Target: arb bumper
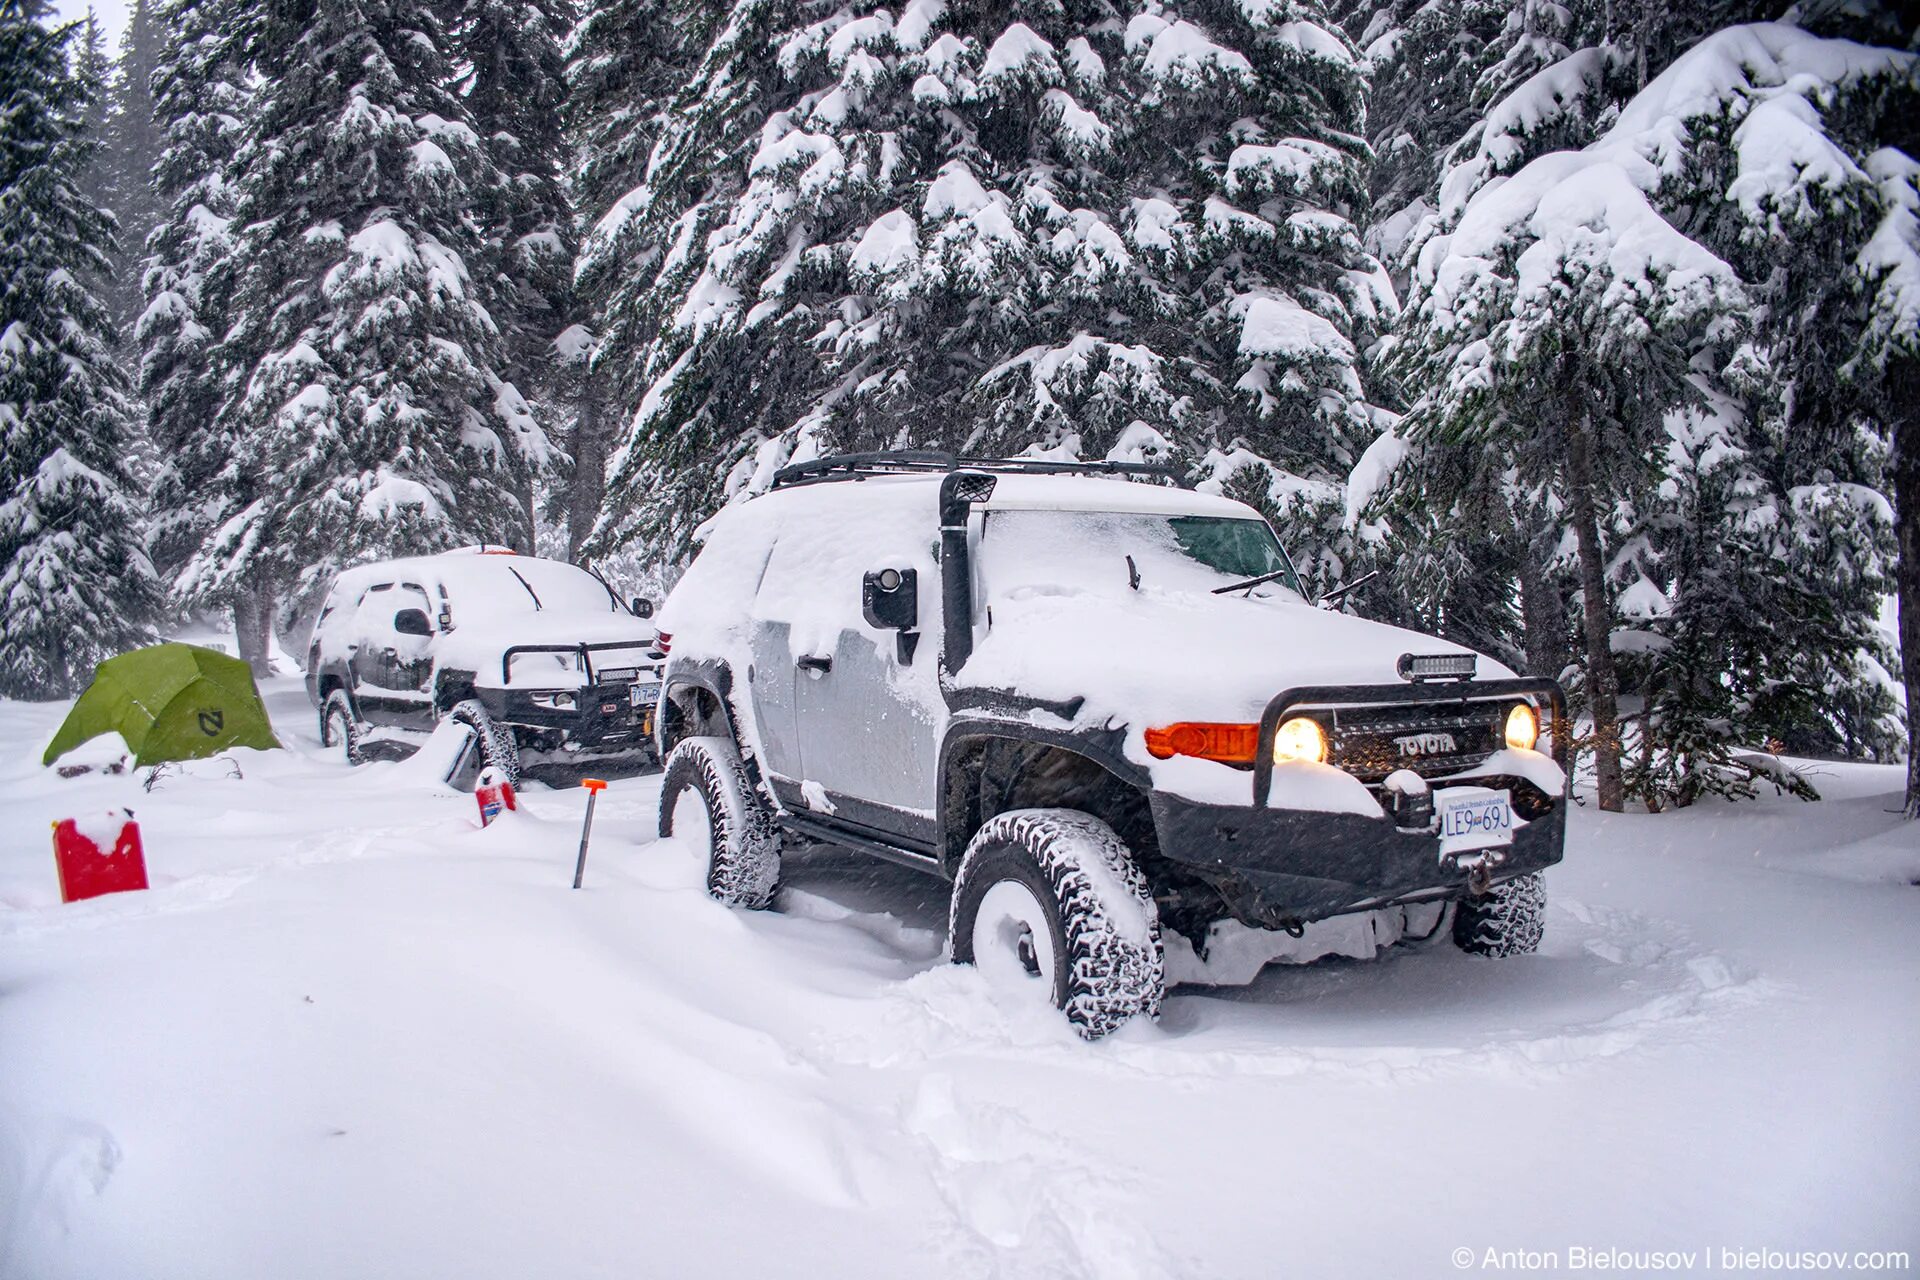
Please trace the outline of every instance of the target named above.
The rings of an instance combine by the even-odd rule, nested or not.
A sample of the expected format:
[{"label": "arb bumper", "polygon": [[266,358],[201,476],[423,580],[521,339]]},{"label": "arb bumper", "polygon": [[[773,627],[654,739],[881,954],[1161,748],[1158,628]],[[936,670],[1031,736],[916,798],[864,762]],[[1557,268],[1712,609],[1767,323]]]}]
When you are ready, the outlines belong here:
[{"label": "arb bumper", "polygon": [[[1469,891],[1474,859],[1443,860],[1438,834],[1398,829],[1390,817],[1202,804],[1159,792],[1151,800],[1161,856],[1217,890],[1237,919],[1263,928],[1282,927],[1402,901],[1451,896]],[[1557,797],[1547,810],[1515,829],[1513,843],[1498,850],[1489,877],[1494,882],[1537,871],[1562,860],[1566,803]],[[1505,785],[1505,780],[1475,779],[1475,784]]]},{"label": "arb bumper", "polygon": [[[1565,795],[1547,795],[1527,779],[1483,776],[1458,777],[1460,784],[1510,789],[1518,824],[1510,844],[1467,856],[1443,856],[1440,836],[1424,821],[1417,830],[1398,825],[1393,804],[1379,816],[1270,807],[1276,729],[1288,715],[1363,708],[1418,706],[1437,710],[1522,698],[1544,705],[1555,758],[1564,762],[1564,692],[1551,680],[1513,679],[1444,685],[1422,684],[1295,688],[1275,696],[1266,707],[1260,724],[1249,807],[1201,803],[1158,792],[1151,801],[1161,856],[1213,887],[1241,921],[1265,927],[1287,926],[1397,902],[1451,896],[1546,868],[1563,857],[1567,801]],[[1450,785],[1446,777],[1428,779],[1435,788]]]}]

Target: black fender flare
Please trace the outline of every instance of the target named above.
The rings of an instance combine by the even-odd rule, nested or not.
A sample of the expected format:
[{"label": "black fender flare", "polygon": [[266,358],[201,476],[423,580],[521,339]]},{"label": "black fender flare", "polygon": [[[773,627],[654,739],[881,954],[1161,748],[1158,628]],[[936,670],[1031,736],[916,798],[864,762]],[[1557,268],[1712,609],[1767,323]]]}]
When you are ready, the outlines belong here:
[{"label": "black fender flare", "polygon": [[1000,740],[1049,747],[1083,758],[1124,785],[1150,796],[1153,788],[1148,770],[1124,756],[1125,729],[1107,725],[1055,727],[991,715],[962,714],[952,717],[940,743],[937,774],[936,816],[940,862],[947,877],[954,877],[970,834],[954,807],[964,792],[956,787],[960,772],[956,754],[981,741]]},{"label": "black fender flare", "polygon": [[362,719],[353,673],[345,660],[337,658],[320,664],[314,678],[314,699],[317,709],[323,710],[331,689],[337,687],[346,695],[351,711],[356,719]]},{"label": "black fender flare", "polygon": [[673,662],[661,671],[662,683],[655,733],[657,747],[663,761],[670,750],[668,744],[669,734],[679,724],[680,710],[674,699],[676,691],[691,689],[702,691],[714,698],[727,718],[727,729],[745,759],[748,755],[747,746],[740,738],[738,715],[732,700],[734,682],[731,665],[722,659],[687,659]]},{"label": "black fender flare", "polygon": [[[429,685],[432,691],[432,707],[436,720],[446,715],[458,703],[470,698],[478,698],[482,695],[475,684],[476,672],[443,668],[436,663]],[[490,715],[504,705],[504,700],[497,697],[489,708]]]}]

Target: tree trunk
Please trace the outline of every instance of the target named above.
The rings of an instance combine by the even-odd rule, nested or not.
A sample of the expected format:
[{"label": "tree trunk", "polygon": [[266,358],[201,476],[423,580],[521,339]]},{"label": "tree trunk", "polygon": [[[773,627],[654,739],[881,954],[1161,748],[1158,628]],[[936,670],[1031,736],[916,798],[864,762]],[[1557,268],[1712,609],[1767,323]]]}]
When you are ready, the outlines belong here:
[{"label": "tree trunk", "polygon": [[1617,677],[1610,649],[1610,615],[1600,540],[1589,418],[1575,407],[1564,424],[1568,472],[1568,511],[1576,537],[1582,600],[1588,698],[1593,720],[1597,799],[1602,811],[1618,812],[1625,808],[1617,702]]},{"label": "tree trunk", "polygon": [[571,445],[573,468],[567,496],[566,517],[569,558],[577,562],[599,516],[604,496],[606,459],[608,442],[602,412],[600,379],[597,373],[588,373],[583,387]]},{"label": "tree trunk", "polygon": [[1523,641],[1528,675],[1558,679],[1565,666],[1566,650],[1562,605],[1554,588],[1546,553],[1535,536],[1526,536],[1520,550],[1519,571]]},{"label": "tree trunk", "polygon": [[272,672],[270,656],[274,601],[271,589],[263,586],[243,590],[236,594],[232,604],[238,656],[247,663],[257,679],[270,676]]},{"label": "tree trunk", "polygon": [[1900,360],[1888,369],[1888,400],[1892,414],[1892,483],[1898,552],[1895,576],[1902,672],[1907,704],[1907,769],[1904,810],[1908,818],[1920,818],[1920,409],[1916,409],[1916,398],[1920,398],[1920,360]]},{"label": "tree trunk", "polygon": [[537,555],[539,551],[534,479],[530,471],[521,477],[518,496],[525,525],[525,537],[519,550],[528,555]]}]

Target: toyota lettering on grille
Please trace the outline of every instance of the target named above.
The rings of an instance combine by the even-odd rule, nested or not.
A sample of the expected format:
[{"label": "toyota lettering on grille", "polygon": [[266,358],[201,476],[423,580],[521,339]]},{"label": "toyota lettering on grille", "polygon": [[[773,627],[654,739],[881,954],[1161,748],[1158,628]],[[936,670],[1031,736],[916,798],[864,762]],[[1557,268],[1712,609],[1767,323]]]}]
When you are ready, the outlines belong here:
[{"label": "toyota lettering on grille", "polygon": [[1393,743],[1403,755],[1415,757],[1452,753],[1457,750],[1457,744],[1453,734],[1445,732],[1427,732],[1394,738]]}]

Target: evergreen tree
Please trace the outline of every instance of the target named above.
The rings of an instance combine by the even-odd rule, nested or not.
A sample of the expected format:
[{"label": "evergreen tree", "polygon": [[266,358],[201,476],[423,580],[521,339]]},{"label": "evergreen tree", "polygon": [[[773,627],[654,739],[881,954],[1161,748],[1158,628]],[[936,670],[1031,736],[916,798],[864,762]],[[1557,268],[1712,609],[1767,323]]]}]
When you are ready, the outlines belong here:
[{"label": "evergreen tree", "polygon": [[1875,184],[1879,219],[1855,256],[1850,278],[1864,302],[1865,319],[1840,370],[1853,402],[1886,442],[1897,541],[1896,587],[1906,724],[1907,775],[1904,806],[1907,817],[1920,819],[1920,139],[1912,131],[1917,112],[1909,95],[1905,100],[1904,131],[1866,157],[1863,169]]},{"label": "evergreen tree", "polygon": [[578,321],[571,279],[576,246],[573,216],[563,175],[567,153],[563,130],[566,101],[565,65],[560,44],[574,21],[572,0],[472,0],[457,11],[454,30],[456,61],[466,69],[460,87],[462,102],[500,185],[480,195],[485,256],[471,268],[489,278],[493,317],[504,338],[504,364],[496,375],[497,411],[508,429],[507,440],[522,455],[519,477],[529,539],[534,525],[534,483],[557,462],[539,420],[556,420],[568,384],[554,346],[561,332]]},{"label": "evergreen tree", "polygon": [[165,210],[151,170],[166,146],[165,134],[157,119],[151,80],[160,64],[165,33],[156,12],[162,0],[133,0],[108,90],[102,161],[109,173],[110,203],[118,219],[120,252],[116,255],[113,280],[107,298],[123,340],[132,341],[144,304],[142,277],[147,238],[158,227]]},{"label": "evergreen tree", "polygon": [[157,594],[140,540],[141,515],[128,467],[130,414],[123,378],[112,357],[112,321],[95,290],[109,268],[113,246],[113,219],[81,189],[97,144],[85,131],[97,83],[86,69],[84,44],[69,57],[77,28],[48,29],[44,0],[0,0],[0,696],[67,697],[86,681],[95,662],[144,639]]},{"label": "evergreen tree", "polygon": [[264,8],[247,34],[247,63],[259,77],[253,128],[234,159],[234,249],[213,288],[232,326],[221,336],[220,361],[233,372],[216,430],[236,443],[230,492],[238,510],[207,538],[181,578],[191,598],[222,599],[242,590],[310,597],[342,566],[368,557],[420,553],[477,541],[527,545],[521,430],[535,430],[518,403],[502,403],[504,342],[491,312],[506,309],[484,270],[489,247],[470,213],[503,184],[455,92],[437,9],[387,0],[305,1]]},{"label": "evergreen tree", "polygon": [[[645,382],[600,537],[667,534],[671,554],[706,511],[761,482],[778,462],[824,450],[903,444],[1179,460],[1214,486],[1257,473],[1279,509],[1315,522],[1338,505],[1338,480],[1377,430],[1364,382],[1365,349],[1393,304],[1383,277],[1357,240],[1364,202],[1363,88],[1356,57],[1315,4],[1159,6],[1131,17],[1110,4],[945,7],[920,1],[899,12],[860,4],[736,5],[654,153],[646,183],[617,204],[602,233],[638,222],[637,243],[663,250],[650,279],[608,317],[603,362],[637,364]],[[597,269],[598,235],[582,271]]]},{"label": "evergreen tree", "polygon": [[[235,246],[232,220],[237,202],[229,172],[253,110],[244,55],[244,10],[225,0],[164,0],[154,25],[168,33],[150,81],[161,144],[153,153],[153,185],[164,212],[148,239],[143,275],[144,306],[134,334],[141,351],[139,387],[146,404],[149,433],[158,453],[151,546],[156,563],[169,582],[182,571],[213,533],[244,508],[232,419],[221,416],[222,405],[232,396],[235,376],[221,356],[219,341],[232,322],[218,290]],[[264,638],[254,599],[246,593],[235,593],[236,631],[249,657],[264,656]]]},{"label": "evergreen tree", "polygon": [[[1603,389],[1638,424],[1610,447],[1603,412],[1586,466],[1574,446],[1517,489],[1535,508],[1567,521],[1578,560],[1587,659],[1583,675],[1602,748],[1619,748],[1606,705],[1614,649],[1626,648],[1642,747],[1628,780],[1649,804],[1682,803],[1705,791],[1747,792],[1757,764],[1736,749],[1838,720],[1828,707],[1848,706],[1855,738],[1875,738],[1871,618],[1883,579],[1887,531],[1872,448],[1831,392],[1835,350],[1848,329],[1835,287],[1866,226],[1860,167],[1837,138],[1851,128],[1870,140],[1890,95],[1911,84],[1914,59],[1769,24],[1725,30],[1696,46],[1621,108],[1607,134],[1581,152],[1551,152],[1476,194],[1421,248],[1402,370],[1407,384],[1428,387],[1406,433],[1416,460],[1395,483],[1447,508],[1497,510],[1512,467],[1526,478],[1525,421],[1552,420],[1549,387]],[[1582,292],[1556,277],[1563,247],[1584,237],[1606,244],[1614,308],[1599,330],[1556,321],[1558,383],[1535,380],[1540,406],[1502,399],[1499,386],[1524,387],[1535,374],[1509,326],[1526,322],[1528,291],[1546,290],[1550,310]],[[1567,98],[1538,77],[1522,86],[1534,99],[1502,107],[1506,118],[1546,120]],[[1619,339],[1629,361],[1606,371],[1576,362]],[[1464,467],[1443,455],[1464,441],[1497,446],[1482,464]],[[1587,528],[1581,478],[1607,481]],[[1750,324],[1750,340],[1729,366],[1730,338]],[[1602,803],[1621,795],[1602,759]]]},{"label": "evergreen tree", "polygon": [[[618,427],[614,405],[636,403],[646,391],[638,358],[659,323],[644,310],[651,281],[668,246],[660,239],[673,220],[637,208],[639,200],[682,208],[698,193],[658,190],[650,173],[657,144],[725,14],[719,6],[675,0],[609,0],[590,6],[576,34],[568,67],[568,132],[578,164],[573,193],[581,231],[575,290],[582,310],[581,327],[568,331],[562,347],[575,410],[568,445],[569,469],[559,507],[567,525],[569,554],[579,557],[602,510],[609,453]],[[697,181],[698,168],[684,165],[682,172]],[[595,359],[604,348],[612,358]]]},{"label": "evergreen tree", "polygon": [[116,197],[113,167],[107,142],[111,107],[109,98],[111,67],[104,36],[94,10],[89,6],[85,16],[76,23],[69,52],[70,73],[78,83],[82,103],[77,126],[88,142],[87,158],[81,168],[80,193],[95,208],[112,212]]}]

